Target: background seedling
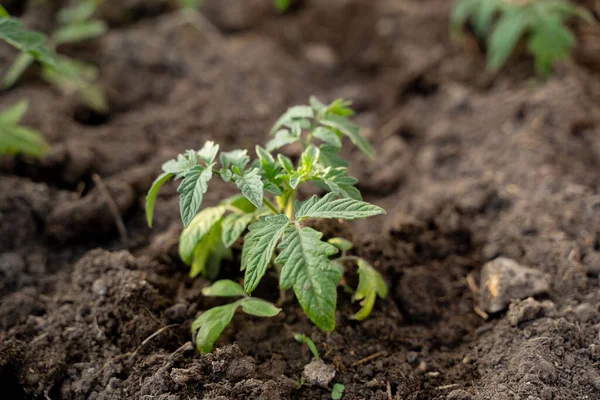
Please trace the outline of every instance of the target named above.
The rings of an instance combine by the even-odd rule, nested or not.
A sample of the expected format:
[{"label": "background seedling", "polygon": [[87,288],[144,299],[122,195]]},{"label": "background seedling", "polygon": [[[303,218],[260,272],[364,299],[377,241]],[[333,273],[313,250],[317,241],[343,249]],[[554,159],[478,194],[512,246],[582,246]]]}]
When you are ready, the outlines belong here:
[{"label": "background seedling", "polygon": [[544,78],[550,75],[554,62],[567,59],[576,41],[574,35],[564,22],[574,15],[591,22],[592,17],[586,10],[565,0],[531,0],[527,1],[491,0],[458,0],[454,7],[451,18],[451,24],[455,32],[461,30],[467,21],[470,21],[477,36],[485,40],[487,44],[487,62],[489,70],[496,72],[504,65],[522,37],[526,36],[527,50],[534,58],[536,73]]},{"label": "background seedling", "polygon": [[301,343],[305,343],[308,347],[316,360],[320,359],[319,353],[312,339],[304,334],[294,334],[294,339],[297,341]]},{"label": "background seedling", "polygon": [[11,155],[18,154],[22,154],[35,157],[39,157],[45,153],[50,149],[40,133],[34,129],[20,125],[20,121],[27,110],[29,104],[25,101],[21,101],[16,104],[0,112],[0,154],[7,154]]},{"label": "background seedling", "polygon": [[[107,112],[107,105],[103,93],[95,83],[99,74],[96,66],[62,56],[58,56],[53,52],[58,45],[75,43],[98,37],[107,30],[106,23],[91,17],[102,0],[85,0],[77,2],[72,6],[61,10],[58,14],[59,27],[47,40],[44,34],[24,30],[19,20],[15,18],[10,18],[6,12],[0,19],[0,38],[11,40],[17,39],[15,47],[22,51],[5,75],[2,81],[4,88],[12,87],[36,59],[42,63],[42,77],[49,83],[66,93],[77,93],[83,103],[97,112]],[[25,34],[25,40],[21,35]]]},{"label": "background seedling", "polygon": [[[171,179],[179,180],[180,211],[184,229],[180,237],[179,252],[183,261],[191,266],[190,276],[194,277],[200,274],[211,279],[217,277],[221,260],[232,256],[230,248],[246,230],[241,258],[241,268],[245,275],[242,293],[249,295],[258,287],[269,266],[275,265],[281,289],[292,289],[305,313],[320,329],[329,332],[334,329],[338,287],[344,272],[344,262],[357,262],[359,270],[359,286],[354,298],[361,301],[362,309],[353,317],[360,320],[370,315],[376,296],[384,297],[388,294],[383,279],[364,259],[345,255],[351,248],[351,242],[337,237],[327,242],[320,240],[324,234],[304,225],[309,219],[337,219],[354,220],[384,213],[384,209],[363,201],[354,178],[348,175],[347,164],[338,154],[345,136],[370,157],[374,157],[373,148],[349,119],[353,114],[348,102],[337,100],[327,106],[312,97],[309,105],[292,107],[276,122],[271,132],[273,137],[264,148],[256,146],[256,158],[252,163],[245,149],[219,153],[219,145],[207,141],[200,151],[189,150],[162,165],[163,173],[156,179],[148,194],[146,205],[148,223],[151,227],[156,196],[161,187]],[[204,332],[220,333],[231,319],[237,306],[247,304],[239,301],[230,305],[207,311],[193,325],[194,331],[200,328],[197,338],[198,349],[203,352],[209,351],[217,337]],[[242,194],[225,200],[218,205],[200,210],[209,182],[216,174],[226,182],[234,182]],[[314,196],[303,202],[296,201],[298,187],[306,183],[313,183],[329,192],[322,197]],[[304,150],[296,163],[281,153],[274,155],[272,151],[293,143],[300,143]],[[340,249],[342,256],[333,259]]]},{"label": "background seedling", "polygon": [[337,383],[335,384],[334,384],[331,395],[331,398],[334,400],[338,400],[342,398],[344,393],[345,387],[343,384]]}]

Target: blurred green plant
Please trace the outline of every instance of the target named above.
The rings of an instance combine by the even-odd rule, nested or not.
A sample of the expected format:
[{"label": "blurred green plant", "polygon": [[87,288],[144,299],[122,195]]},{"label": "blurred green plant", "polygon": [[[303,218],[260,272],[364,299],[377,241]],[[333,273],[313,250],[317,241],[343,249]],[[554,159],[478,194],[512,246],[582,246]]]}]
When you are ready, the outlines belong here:
[{"label": "blurred green plant", "polygon": [[20,101],[14,105],[0,112],[0,154],[10,154],[8,155],[21,154],[36,157],[40,156],[47,152],[50,148],[38,131],[34,129],[20,125],[20,121],[28,109],[28,103],[25,101]]},{"label": "blurred green plant", "polygon": [[306,344],[316,360],[320,360],[320,356],[315,344],[310,337],[309,337],[304,334],[300,334],[296,333],[295,335],[294,333],[294,339],[299,342],[302,343]]},{"label": "blurred green plant", "polygon": [[488,69],[495,73],[501,69],[515,49],[521,38],[525,37],[527,50],[534,58],[536,72],[540,77],[545,78],[551,74],[554,63],[568,58],[576,40],[572,32],[564,23],[571,17],[576,16],[588,21],[592,21],[592,16],[584,9],[565,0],[458,0],[455,4],[451,16],[451,26],[454,33],[460,32],[469,21],[475,34],[487,42],[487,61]]},{"label": "blurred green plant", "polygon": [[95,83],[98,77],[98,70],[95,66],[63,56],[59,56],[54,52],[57,46],[65,44],[71,44],[98,37],[108,30],[106,25],[102,20],[93,19],[93,14],[102,0],[78,0],[71,6],[60,10],[57,17],[59,24],[58,28],[48,39],[44,34],[23,29],[20,19],[10,17],[4,8],[0,12],[0,38],[22,51],[2,79],[3,88],[13,87],[27,69],[37,60],[42,64],[42,78],[65,93],[76,93],[84,104],[98,112],[107,112],[106,100],[101,90]]}]

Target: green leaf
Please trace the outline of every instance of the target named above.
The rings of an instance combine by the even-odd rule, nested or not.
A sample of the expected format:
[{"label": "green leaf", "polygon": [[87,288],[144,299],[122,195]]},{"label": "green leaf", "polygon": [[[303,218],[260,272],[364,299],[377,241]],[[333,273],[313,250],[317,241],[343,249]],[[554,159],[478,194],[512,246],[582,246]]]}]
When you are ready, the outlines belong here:
[{"label": "green leaf", "polygon": [[321,145],[320,148],[319,161],[323,166],[328,167],[336,168],[341,167],[346,167],[350,164],[338,156],[339,148],[329,145]]},{"label": "green leaf", "polygon": [[197,152],[193,150],[187,150],[185,154],[179,154],[176,159],[170,160],[162,164],[162,169],[164,172],[173,173],[179,177],[183,176],[183,173],[187,171],[197,164]]},{"label": "green leaf", "polygon": [[222,152],[220,155],[220,160],[223,168],[229,168],[232,166],[234,166],[241,170],[243,170],[247,164],[251,160],[247,154],[247,150],[234,150],[229,152]]},{"label": "green leaf", "polygon": [[271,134],[274,134],[278,129],[287,124],[297,119],[314,118],[314,112],[311,107],[307,106],[299,105],[301,106],[295,106],[290,108],[280,117],[271,130]]},{"label": "green leaf", "polygon": [[0,17],[6,17],[6,18],[10,17],[10,15],[6,9],[2,6],[0,4]]},{"label": "green leaf", "polygon": [[375,269],[362,258],[358,260],[359,271],[359,282],[358,287],[354,295],[354,300],[362,300],[360,304],[362,308],[352,317],[359,321],[363,320],[369,316],[372,310],[376,297],[385,298],[389,292],[386,284],[379,272]]},{"label": "green leaf", "polygon": [[551,74],[554,62],[568,58],[572,47],[575,43],[575,37],[563,24],[559,16],[546,16],[535,21],[537,23],[531,28],[532,32],[528,42],[528,49],[533,55],[535,60],[536,72],[544,78]]},{"label": "green leaf", "polygon": [[243,289],[241,285],[231,280],[226,279],[214,282],[211,286],[203,288],[201,293],[205,296],[232,297],[235,296],[247,296]]},{"label": "green leaf", "polygon": [[334,218],[350,220],[361,218],[365,218],[380,214],[384,214],[385,210],[379,207],[369,203],[348,198],[335,199],[336,195],[333,193],[329,193],[320,199],[315,195],[303,203],[296,211],[296,218],[299,220],[307,218]]},{"label": "green leaf", "polygon": [[177,190],[180,195],[180,211],[184,227],[188,226],[200,208],[202,203],[203,197],[209,187],[207,185],[212,176],[212,168],[214,164],[212,164],[205,168],[199,165],[196,165],[184,173],[184,178],[181,184]]},{"label": "green leaf", "polygon": [[332,114],[343,117],[346,117],[354,115],[354,111],[350,107],[352,103],[351,101],[346,101],[342,99],[337,99],[327,106],[325,110],[324,109],[325,114]]},{"label": "green leaf", "polygon": [[74,43],[98,37],[105,33],[108,28],[105,22],[98,20],[93,21],[79,22],[67,25],[60,28],[52,35],[52,41],[57,45],[69,43]]},{"label": "green leaf", "polygon": [[0,112],[0,125],[17,125],[20,121],[26,112],[28,108],[28,103],[26,100],[22,100],[5,109]]},{"label": "green leaf", "polygon": [[479,5],[473,16],[473,25],[477,34],[482,37],[486,35],[489,30],[493,19],[497,11],[502,7],[503,3],[498,0],[479,0]]},{"label": "green leaf", "polygon": [[286,130],[278,130],[275,134],[274,138],[267,142],[266,147],[267,151],[272,151],[280,148],[286,145],[297,142],[299,140],[299,136],[294,135],[290,131]]},{"label": "green leaf", "polygon": [[275,6],[280,13],[286,12],[289,7],[292,0],[274,0],[274,2]]},{"label": "green leaf", "polygon": [[317,360],[321,359],[317,348],[312,339],[304,334],[294,334],[294,339],[299,342],[301,343],[305,343],[309,348],[315,359]]},{"label": "green leaf", "polygon": [[481,0],[458,0],[455,4],[452,10],[451,17],[451,24],[454,29],[462,28],[471,15],[472,15],[479,5]]},{"label": "green leaf", "polygon": [[203,146],[203,148],[198,151],[198,157],[204,161],[208,165],[212,164],[219,150],[219,145],[215,145],[214,141],[207,141]]},{"label": "green leaf", "polygon": [[191,329],[194,334],[197,330],[196,337],[196,345],[199,351],[203,354],[211,352],[214,344],[224,330],[229,324],[242,300],[235,301],[237,302],[213,308],[206,311],[193,322]]},{"label": "green leaf", "polygon": [[36,59],[30,54],[26,52],[21,52],[17,57],[9,69],[4,76],[2,83],[4,88],[9,88],[15,85],[20,78]]},{"label": "green leaf", "polygon": [[314,137],[319,139],[332,146],[339,148],[343,145],[342,144],[340,137],[333,131],[327,127],[319,126],[312,132]]},{"label": "green leaf", "polygon": [[236,208],[245,213],[252,213],[258,209],[246,198],[242,194],[238,194],[226,199],[221,202],[222,205],[229,205]]},{"label": "green leaf", "polygon": [[343,384],[337,383],[335,384],[334,384],[331,395],[332,400],[338,400],[342,399],[345,388],[345,386]]},{"label": "green leaf", "polygon": [[488,40],[488,46],[487,63],[489,68],[493,71],[497,71],[505,64],[526,28],[526,14],[515,10],[508,10],[501,15],[492,33]]},{"label": "green leaf", "polygon": [[83,104],[87,106],[91,109],[99,113],[106,113],[108,110],[108,104],[102,90],[99,85],[93,84],[88,84],[78,89],[78,95]]},{"label": "green leaf", "polygon": [[315,146],[311,144],[304,150],[301,156],[302,171],[305,173],[310,173],[317,161],[319,156],[319,149]]},{"label": "green leaf", "polygon": [[328,115],[318,121],[323,125],[339,130],[343,134],[349,137],[356,146],[368,156],[372,159],[374,159],[374,151],[367,139],[359,133],[360,127],[351,123],[347,118],[336,115]]},{"label": "green leaf", "polygon": [[229,259],[233,258],[230,249],[224,247],[221,241],[221,222],[219,219],[210,230],[208,234],[203,237],[198,243],[194,249],[189,276],[193,279],[200,274],[210,280],[214,280],[218,275],[221,263],[224,258]]},{"label": "green leaf", "polygon": [[77,0],[72,6],[63,8],[59,11],[58,15],[58,19],[61,24],[65,25],[84,22],[91,18],[102,0]]},{"label": "green leaf", "polygon": [[277,315],[282,310],[276,307],[272,304],[266,301],[260,299],[252,298],[247,298],[242,304],[242,310],[247,314],[248,314],[260,317],[272,317]]},{"label": "green leaf", "polygon": [[352,249],[354,244],[350,241],[346,239],[339,237],[329,238],[328,242],[337,248],[342,251],[348,251]]},{"label": "green leaf", "polygon": [[226,247],[230,247],[241,235],[245,230],[249,223],[255,218],[255,214],[245,214],[235,213],[229,215],[223,219],[222,226],[222,242]]},{"label": "green leaf", "polygon": [[341,278],[340,272],[330,261],[328,257],[336,253],[337,249],[333,246],[320,240],[323,234],[307,227],[303,228],[296,224],[287,228],[284,233],[283,239],[279,246],[280,253],[274,263],[282,266],[280,277],[280,288],[285,289],[292,287],[301,306],[310,319],[321,329],[328,332],[334,331],[335,323],[335,313],[337,297],[337,286]]},{"label": "green leaf", "polygon": [[245,270],[244,288],[247,293],[251,293],[258,285],[264,275],[273,255],[276,246],[281,236],[290,222],[286,215],[263,216],[256,222],[249,226],[250,233],[245,237],[242,258],[242,269]]},{"label": "green leaf", "polygon": [[192,260],[194,252],[198,244],[211,230],[216,223],[219,222],[226,211],[226,206],[219,206],[202,209],[193,219],[187,228],[182,231],[179,244],[179,253],[182,260],[189,265]]},{"label": "green leaf", "polygon": [[236,184],[242,193],[252,204],[258,208],[262,207],[264,191],[264,186],[258,169],[254,167],[254,169],[246,171],[241,175],[233,175],[236,180]]},{"label": "green leaf", "polygon": [[349,176],[348,177],[346,168],[340,167],[341,168],[336,168],[325,170],[325,174],[316,177],[317,179],[321,179],[327,188],[338,197],[345,198],[351,198],[357,200],[361,200],[362,198],[360,191],[353,186],[357,183],[357,179]]},{"label": "green leaf", "polygon": [[286,172],[291,173],[294,171],[294,167],[292,162],[289,158],[282,154],[278,154],[278,160],[280,164]]},{"label": "green leaf", "polygon": [[11,155],[19,153],[34,157],[39,157],[49,151],[50,148],[39,132],[31,128],[16,125],[4,124],[0,124],[0,154],[7,154]]},{"label": "green leaf", "polygon": [[156,178],[148,192],[146,199],[146,211],[147,223],[149,227],[152,227],[153,216],[155,203],[158,193],[161,187],[170,179],[175,175],[173,174],[164,172]]}]

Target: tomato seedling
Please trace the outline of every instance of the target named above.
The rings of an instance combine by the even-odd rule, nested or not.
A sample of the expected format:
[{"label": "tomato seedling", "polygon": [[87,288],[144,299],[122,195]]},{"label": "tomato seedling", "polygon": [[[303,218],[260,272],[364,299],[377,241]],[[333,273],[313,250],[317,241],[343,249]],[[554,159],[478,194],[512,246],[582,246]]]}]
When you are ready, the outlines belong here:
[{"label": "tomato seedling", "polygon": [[[280,310],[266,302],[260,303],[260,311],[247,297],[257,288],[269,266],[273,265],[279,275],[280,289],[292,289],[305,313],[320,329],[329,332],[334,329],[338,287],[344,272],[346,262],[358,263],[359,285],[353,299],[361,301],[362,308],[353,317],[360,321],[370,314],[376,297],[387,296],[387,288],[381,275],[362,258],[346,255],[353,243],[341,238],[333,238],[326,242],[322,240],[323,233],[304,225],[310,219],[334,219],[353,220],[385,213],[382,208],[364,201],[355,185],[358,180],[348,175],[347,162],[338,155],[345,136],[372,159],[375,155],[369,141],[359,133],[359,127],[350,122],[349,117],[353,115],[348,103],[338,99],[328,106],[311,97],[310,104],[290,108],[276,123],[271,132],[273,138],[264,147],[256,146],[256,158],[252,163],[245,149],[219,153],[219,146],[209,141],[199,151],[189,150],[162,165],[163,173],[157,178],[148,193],[146,205],[148,225],[152,225],[155,200],[162,185],[171,179],[181,180],[178,190],[181,216],[184,228],[180,238],[179,251],[182,260],[191,266],[190,276],[194,277],[200,274],[210,279],[217,277],[221,260],[232,257],[230,247],[245,233],[241,257],[241,269],[245,274],[243,287],[232,281],[218,281],[205,291],[205,295],[220,296],[243,296],[242,300],[210,310],[201,315],[192,326],[197,332],[197,346],[201,352],[208,352],[239,306],[247,313],[262,316],[272,316]],[[225,200],[217,206],[200,209],[209,181],[216,175],[226,182],[234,182],[242,194]],[[329,192],[322,197],[315,195],[302,203],[296,200],[298,189],[304,183],[313,183]],[[296,163],[282,153],[275,155],[271,153],[291,143],[301,143],[303,151]]]},{"label": "tomato seedling", "polygon": [[11,155],[18,154],[22,154],[34,157],[38,157],[47,152],[50,148],[38,131],[34,129],[20,125],[20,121],[27,110],[29,104],[25,101],[20,101],[14,105],[0,112],[0,154],[7,154]]},{"label": "tomato seedling", "polygon": [[487,41],[487,63],[490,70],[497,71],[504,65],[522,37],[526,35],[527,50],[533,56],[537,74],[544,78],[550,75],[554,63],[568,58],[571,50],[575,43],[575,36],[565,24],[566,20],[575,15],[589,21],[593,20],[591,15],[583,8],[563,0],[527,0],[523,1],[509,0],[459,0],[454,7],[451,18],[452,27],[456,31],[462,29],[466,22],[470,20],[476,34]]}]

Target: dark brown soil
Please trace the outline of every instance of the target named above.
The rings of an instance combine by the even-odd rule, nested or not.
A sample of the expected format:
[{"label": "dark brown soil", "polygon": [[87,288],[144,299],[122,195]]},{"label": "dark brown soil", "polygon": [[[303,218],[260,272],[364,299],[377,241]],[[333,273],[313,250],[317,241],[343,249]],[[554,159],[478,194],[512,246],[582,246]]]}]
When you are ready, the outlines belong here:
[{"label": "dark brown soil", "polygon": [[[170,1],[106,0],[100,13],[113,27],[103,38],[64,51],[98,65],[111,108],[110,115],[97,115],[38,80],[34,74],[0,97],[0,109],[23,97],[31,103],[25,122],[42,130],[53,146],[53,153],[38,161],[21,158],[0,160],[0,386],[3,399],[270,399],[329,399],[329,390],[297,384],[311,354],[292,338],[295,332],[311,335],[326,362],[336,367],[335,383],[345,384],[345,399],[438,399],[471,400],[600,399],[600,279],[600,96],[599,27],[577,27],[581,43],[573,64],[560,66],[548,82],[532,80],[532,60],[517,56],[497,77],[484,72],[482,46],[471,38],[451,44],[448,33],[449,2],[442,0],[299,0],[288,14],[277,15],[270,1],[206,0],[204,12],[209,21],[202,32],[183,24]],[[207,281],[190,279],[174,248],[180,228],[176,192],[170,185],[158,201],[154,230],[144,226],[144,195],[164,159],[212,138],[228,149],[265,142],[270,125],[287,106],[306,102],[311,93],[327,101],[341,96],[355,101],[357,119],[380,155],[373,163],[351,149],[352,171],[367,199],[386,208],[387,216],[325,229],[330,233],[335,229],[356,240],[357,253],[370,259],[390,284],[390,298],[378,302],[371,317],[360,324],[349,318],[356,309],[341,289],[336,332],[327,335],[310,324],[291,297],[278,317],[264,320],[237,314],[212,355],[199,356],[190,342],[189,324],[201,311],[219,303],[200,294]],[[551,275],[551,291],[531,316],[528,302],[514,302],[510,311],[485,320],[475,312],[476,298],[466,277],[477,278],[484,263],[501,255]],[[33,27],[50,28],[55,7],[32,1],[7,3]],[[95,185],[94,174],[99,176],[125,221],[127,237],[121,238],[107,204],[107,194]],[[232,189],[214,182],[206,203],[213,204]],[[14,54],[2,45],[0,63],[4,71]],[[227,265],[221,275],[236,278],[236,265]],[[273,282],[264,282],[261,292],[273,292]]]}]

